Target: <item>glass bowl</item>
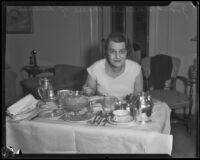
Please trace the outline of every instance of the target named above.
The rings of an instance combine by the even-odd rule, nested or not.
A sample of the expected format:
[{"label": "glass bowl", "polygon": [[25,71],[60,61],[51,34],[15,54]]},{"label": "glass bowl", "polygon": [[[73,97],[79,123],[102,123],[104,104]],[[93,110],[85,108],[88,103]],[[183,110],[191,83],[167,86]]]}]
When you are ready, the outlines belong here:
[{"label": "glass bowl", "polygon": [[74,112],[78,112],[82,110],[82,109],[86,107],[86,109],[89,105],[89,102],[87,97],[83,95],[81,91],[64,90],[59,90],[57,93],[57,97],[58,105],[62,108],[68,111]]}]

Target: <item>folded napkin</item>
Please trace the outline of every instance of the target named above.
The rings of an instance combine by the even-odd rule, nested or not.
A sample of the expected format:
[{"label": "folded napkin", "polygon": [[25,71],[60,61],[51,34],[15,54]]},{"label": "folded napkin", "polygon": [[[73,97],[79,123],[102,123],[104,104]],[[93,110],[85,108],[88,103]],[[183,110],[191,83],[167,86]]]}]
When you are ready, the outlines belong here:
[{"label": "folded napkin", "polygon": [[24,97],[9,107],[7,110],[8,113],[14,115],[18,114],[26,110],[27,109],[31,109],[35,107],[36,106],[35,104],[39,101],[32,96],[34,95],[29,94],[28,95]]}]

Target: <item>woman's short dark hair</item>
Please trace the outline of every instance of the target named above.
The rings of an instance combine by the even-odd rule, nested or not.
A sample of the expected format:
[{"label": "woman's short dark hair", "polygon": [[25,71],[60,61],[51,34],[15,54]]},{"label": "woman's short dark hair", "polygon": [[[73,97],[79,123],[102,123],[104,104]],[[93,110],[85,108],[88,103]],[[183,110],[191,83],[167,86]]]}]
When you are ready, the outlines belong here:
[{"label": "woman's short dark hair", "polygon": [[111,41],[116,42],[120,42],[118,43],[123,42],[125,42],[127,51],[129,51],[130,47],[129,41],[127,37],[124,33],[119,32],[115,32],[110,34],[109,35],[105,42],[104,46],[105,52],[107,52],[108,46],[110,42]]}]

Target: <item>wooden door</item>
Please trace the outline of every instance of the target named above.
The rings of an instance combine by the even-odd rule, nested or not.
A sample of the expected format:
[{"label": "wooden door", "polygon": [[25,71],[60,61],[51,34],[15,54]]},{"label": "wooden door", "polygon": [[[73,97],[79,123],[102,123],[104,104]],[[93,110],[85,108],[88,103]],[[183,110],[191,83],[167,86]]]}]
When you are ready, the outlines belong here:
[{"label": "wooden door", "polygon": [[149,37],[149,8],[145,6],[114,6],[112,7],[111,8],[111,26],[112,32],[122,32],[126,33],[131,43],[131,45],[134,43],[136,43],[141,47],[142,51],[142,58],[147,56],[149,55],[148,51],[149,45],[148,41]]}]

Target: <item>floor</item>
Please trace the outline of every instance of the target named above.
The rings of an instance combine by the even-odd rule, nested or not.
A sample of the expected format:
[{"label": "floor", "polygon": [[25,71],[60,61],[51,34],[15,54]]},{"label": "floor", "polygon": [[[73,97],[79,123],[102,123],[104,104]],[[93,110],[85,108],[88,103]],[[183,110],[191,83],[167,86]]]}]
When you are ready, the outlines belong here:
[{"label": "floor", "polygon": [[197,130],[196,128],[200,125],[198,124],[197,126],[196,116],[192,116],[191,133],[191,135],[187,132],[186,127],[180,124],[172,124],[171,127],[171,133],[173,136],[173,145],[172,154],[172,158],[193,158],[197,157],[196,151],[197,137]]}]

